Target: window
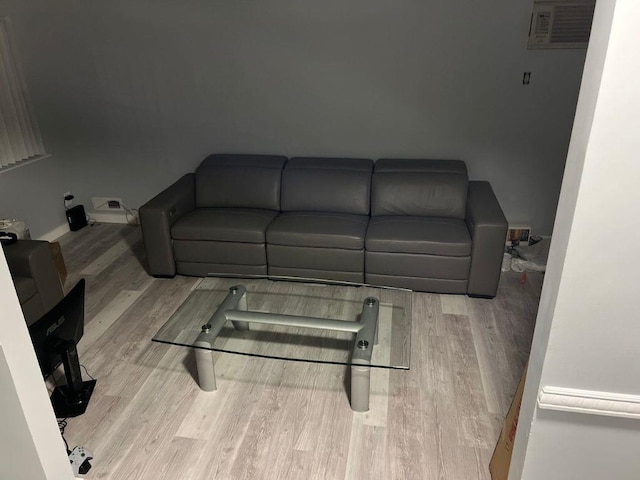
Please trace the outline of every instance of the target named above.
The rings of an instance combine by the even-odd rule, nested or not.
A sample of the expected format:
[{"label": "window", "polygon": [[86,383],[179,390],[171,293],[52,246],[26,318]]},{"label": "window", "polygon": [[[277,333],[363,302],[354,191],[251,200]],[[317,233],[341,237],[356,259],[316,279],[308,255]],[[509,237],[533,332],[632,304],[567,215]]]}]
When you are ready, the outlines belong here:
[{"label": "window", "polygon": [[0,17],[0,173],[22,163],[43,157],[45,153],[39,129],[29,100],[26,83],[22,70],[11,41],[11,23],[7,17]]}]

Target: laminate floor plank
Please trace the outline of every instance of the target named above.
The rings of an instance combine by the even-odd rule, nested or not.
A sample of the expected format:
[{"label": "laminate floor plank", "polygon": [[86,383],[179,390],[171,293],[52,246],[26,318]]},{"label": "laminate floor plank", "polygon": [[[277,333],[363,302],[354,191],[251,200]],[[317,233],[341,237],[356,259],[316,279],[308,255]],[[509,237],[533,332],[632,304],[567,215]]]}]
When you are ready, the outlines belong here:
[{"label": "laminate floor plank", "polygon": [[147,288],[151,285],[152,281],[150,281],[140,290],[123,290],[108,304],[97,314],[91,320],[91,328],[87,329],[87,333],[83,337],[82,342],[78,347],[79,353],[83,353],[105,334],[108,329],[133,305]]},{"label": "laminate floor plank", "polygon": [[[347,303],[320,301],[312,294],[322,288],[322,297],[349,294],[350,310],[359,310],[370,290],[275,282],[260,283],[247,280],[181,277],[155,280],[146,273],[146,257],[139,226],[99,224],[63,236],[60,241],[69,274],[65,291],[81,278],[87,280],[85,337],[79,344],[80,360],[98,381],[86,414],[68,420],[65,436],[71,447],[82,444],[94,452],[93,468],[84,478],[109,480],[208,479],[304,480],[361,478],[411,480],[489,480],[488,462],[529,352],[543,276],[529,273],[523,283],[516,272],[503,273],[495,300],[415,292],[412,303],[411,370],[372,370],[371,411],[354,413],[348,405],[348,367],[265,359],[214,352],[218,390],[205,393],[198,388],[194,352],[186,348],[150,342],[152,337],[194,289],[224,289],[245,282],[265,312],[286,306],[293,310],[313,308],[319,317],[343,318]],[[379,353],[397,340],[381,325]],[[298,349],[299,338],[291,336],[283,344],[283,355]],[[279,304],[258,291],[264,289],[288,296]],[[381,304],[393,297],[393,292],[381,293]],[[228,339],[229,347],[242,340]]]},{"label": "laminate floor plank", "polygon": [[114,261],[126,252],[130,252],[135,244],[139,243],[140,237],[138,230],[134,230],[128,234],[100,255],[88,265],[80,271],[80,275],[98,275],[106,268],[111,265]]},{"label": "laminate floor plank", "polygon": [[347,468],[345,476],[345,480],[352,480],[363,479],[372,480],[384,478],[389,478],[390,465],[389,460],[389,451],[387,447],[387,431],[385,427],[373,426],[365,424],[360,418],[354,417],[352,426],[351,439],[348,450]]},{"label": "laminate floor plank", "polygon": [[[299,371],[299,376],[308,378],[304,385],[292,385],[287,387],[287,398],[283,397],[283,411],[287,412],[283,421],[288,421],[294,432],[294,449],[289,456],[294,457],[296,452],[304,450],[307,460],[306,468],[310,478],[343,478],[346,468],[349,442],[354,414],[350,408],[345,390],[345,379],[346,367],[338,366],[328,366],[329,370],[323,370],[324,365],[291,364],[292,369],[286,371],[286,378]],[[298,411],[295,390],[306,390],[304,408]]]},{"label": "laminate floor plank", "polygon": [[463,315],[468,315],[467,310],[466,295],[456,295],[440,294],[442,314]]},{"label": "laminate floor plank", "polygon": [[263,475],[267,478],[271,477],[269,472],[270,468],[277,464],[275,456],[268,459],[263,458],[269,449],[267,445],[271,439],[278,437],[278,451],[292,450],[292,435],[277,435],[278,432],[282,433],[282,429],[278,429],[277,421],[280,411],[280,403],[279,388],[264,386],[253,408],[251,417],[248,423],[246,432],[238,447],[235,460],[231,466],[229,473],[229,479],[250,480],[258,477],[258,475]]},{"label": "laminate floor plank", "polygon": [[442,471],[440,447],[440,442],[437,435],[437,420],[433,412],[435,408],[430,410],[428,415],[421,411],[417,411],[399,406],[393,409],[390,415],[387,435],[388,439],[387,444],[389,452],[389,475],[385,478],[398,479],[434,479],[441,478],[438,473]]},{"label": "laminate floor plank", "polygon": [[[255,411],[268,386],[268,379],[279,378],[282,367],[281,362],[247,357],[237,357],[244,359],[243,365],[234,382],[230,382],[229,388],[224,390],[218,389],[222,397],[227,397],[226,408],[223,415],[219,416],[219,422],[214,427],[209,443],[215,447],[215,453],[204,460],[196,473],[196,478],[231,478],[231,471],[236,461],[242,463],[247,455],[240,448],[244,441]],[[255,435],[260,432],[251,432],[250,435]],[[245,465],[239,471],[244,471]]]},{"label": "laminate floor plank", "polygon": [[514,386],[520,378],[513,375],[513,365],[514,361],[520,364],[520,360],[514,357],[512,348],[508,348],[505,339],[505,329],[511,329],[510,324],[499,329],[493,310],[477,303],[472,306],[473,312],[473,320],[470,324],[479,365],[482,384],[485,395],[487,410],[494,414],[506,414],[509,408]]},{"label": "laminate floor plank", "polygon": [[[138,258],[133,256],[133,252],[128,252],[120,256],[109,266],[104,269],[100,274],[95,276],[85,275],[80,277],[85,278],[86,284],[87,301],[85,307],[87,313],[90,319],[101,309],[103,305],[113,300],[121,290],[125,290],[140,291],[149,281],[149,277],[141,266]],[[142,242],[138,242],[135,247],[137,251],[142,249]]]},{"label": "laminate floor plank", "polygon": [[[101,439],[93,438],[93,443],[97,445],[92,450],[96,456],[103,459],[95,465],[97,478],[150,478],[157,463],[158,445],[171,440],[188,410],[188,406],[198,393],[191,380],[182,373],[169,373],[165,371],[157,370],[150,373],[147,379],[136,395],[130,400],[120,417],[112,426],[110,432]],[[181,352],[174,350],[167,353],[167,357],[173,357],[177,360]]]},{"label": "laminate floor plank", "polygon": [[455,397],[458,411],[462,413],[463,424],[461,428],[465,435],[464,445],[476,448],[491,448],[495,442],[493,429],[492,415],[487,410],[484,390],[482,385],[480,369],[473,338],[470,322],[468,316],[451,316],[448,323],[452,333],[451,339],[452,357],[455,379],[454,384],[456,388]]},{"label": "laminate floor plank", "polygon": [[[172,480],[192,478],[190,472],[195,462],[202,454],[206,454],[209,446],[206,441],[199,440],[177,436],[169,437],[170,441],[164,443],[159,449],[155,464],[151,467],[152,473],[159,480]],[[150,477],[150,473],[145,476]],[[207,452],[210,454],[216,452]],[[133,478],[131,477],[122,477],[125,478]]]},{"label": "laminate floor plank", "polygon": [[102,224],[98,223],[90,227],[84,228],[75,232],[70,232],[64,235],[57,240],[60,243],[68,272],[79,272],[120,240],[136,230],[136,229],[127,225]]}]

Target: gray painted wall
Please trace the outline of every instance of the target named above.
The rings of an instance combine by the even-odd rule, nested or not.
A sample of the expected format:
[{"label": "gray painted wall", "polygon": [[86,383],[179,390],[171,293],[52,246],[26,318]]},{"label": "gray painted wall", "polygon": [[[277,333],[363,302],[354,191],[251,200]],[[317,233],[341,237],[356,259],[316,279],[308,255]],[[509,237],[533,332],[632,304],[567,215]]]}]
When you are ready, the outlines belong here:
[{"label": "gray painted wall", "polygon": [[[526,51],[531,2],[465,0],[453,2],[443,0],[394,2],[379,0],[305,2],[269,0],[258,2],[225,2],[213,0],[163,1],[29,0],[0,0],[0,15],[11,15],[46,147],[55,159],[0,175],[0,216],[18,216],[28,221],[35,236],[46,232],[63,222],[61,195],[70,188],[81,203],[90,204],[90,196],[119,196],[132,208],[140,205],[182,173],[192,170],[206,154],[214,152],[253,152],[291,155],[328,155],[460,158],[467,162],[472,179],[490,179],[510,221],[529,221],[536,233],[551,234],[585,54],[584,50]],[[532,71],[532,85],[521,85],[523,71]]]}]

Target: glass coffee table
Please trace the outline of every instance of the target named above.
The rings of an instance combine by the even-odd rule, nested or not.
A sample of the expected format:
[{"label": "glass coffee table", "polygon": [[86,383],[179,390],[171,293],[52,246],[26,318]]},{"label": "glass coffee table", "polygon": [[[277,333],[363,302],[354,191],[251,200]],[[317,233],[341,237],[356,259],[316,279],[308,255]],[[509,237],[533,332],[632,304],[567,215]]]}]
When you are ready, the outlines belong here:
[{"label": "glass coffee table", "polygon": [[410,366],[410,346],[412,311],[412,292],[408,290],[349,284],[333,284],[286,279],[248,279],[207,277],[202,280],[183,303],[152,339],[153,341],[192,348],[195,352],[200,389],[211,391],[216,389],[213,351],[292,361],[301,361],[350,366],[351,379],[350,396],[351,408],[355,411],[368,411],[369,405],[371,368],[408,370]]}]

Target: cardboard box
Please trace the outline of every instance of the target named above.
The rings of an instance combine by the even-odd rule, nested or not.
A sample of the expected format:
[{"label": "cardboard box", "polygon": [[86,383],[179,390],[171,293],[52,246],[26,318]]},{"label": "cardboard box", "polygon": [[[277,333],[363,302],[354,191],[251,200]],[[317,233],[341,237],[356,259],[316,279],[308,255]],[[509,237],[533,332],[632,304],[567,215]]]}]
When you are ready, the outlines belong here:
[{"label": "cardboard box", "polygon": [[490,462],[489,468],[492,480],[507,480],[509,471],[513,448],[518,422],[527,370],[525,366],[525,371],[519,383],[509,411],[507,414],[503,428]]},{"label": "cardboard box", "polygon": [[63,256],[61,250],[60,244],[57,242],[50,242],[51,250],[61,283],[64,286],[67,276],[67,271]]}]

